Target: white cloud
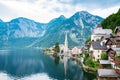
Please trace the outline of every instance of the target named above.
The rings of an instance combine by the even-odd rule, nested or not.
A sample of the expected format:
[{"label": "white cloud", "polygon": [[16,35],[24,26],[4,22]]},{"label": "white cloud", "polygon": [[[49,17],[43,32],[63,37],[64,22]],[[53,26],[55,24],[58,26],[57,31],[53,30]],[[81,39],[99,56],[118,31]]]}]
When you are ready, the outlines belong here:
[{"label": "white cloud", "polygon": [[100,9],[91,10],[90,12],[95,15],[98,15],[104,18],[108,17],[110,14],[115,13],[119,10],[120,6],[113,6],[115,7],[111,7],[103,9],[99,8]]},{"label": "white cloud", "polygon": [[[91,10],[92,9],[88,7],[90,6],[86,6],[81,3],[75,4],[77,5],[72,5],[68,3],[67,4],[60,2],[59,2],[56,0],[19,0],[21,1],[15,0],[10,1],[8,0],[2,0],[4,1],[0,1],[0,5],[2,5],[5,7],[0,8],[0,12],[3,12],[0,15],[0,19],[2,19],[4,21],[8,21],[14,18],[19,17],[24,17],[35,20],[35,21],[42,22],[48,22],[52,19],[57,17],[61,15],[66,15],[64,16],[68,17],[72,16],[75,12],[79,11],[86,10],[91,13],[97,15],[102,16],[100,17],[105,17],[112,13],[117,11],[120,6],[116,6],[108,8],[103,8],[105,9],[99,8],[95,8]],[[67,2],[69,2],[68,0]]]},{"label": "white cloud", "polygon": [[[17,17],[21,17],[19,16],[26,17],[32,19],[36,21],[40,21],[38,22],[43,21],[48,21],[53,18],[52,16],[54,15],[55,16],[53,12],[53,15],[50,11],[50,8],[49,7],[47,8],[46,9],[44,5],[48,5],[49,4],[44,2],[46,1],[42,0],[41,2],[31,3],[30,3],[23,1],[19,2],[21,1],[1,1],[1,3],[7,7],[9,8],[7,9],[10,9],[12,13],[14,13],[13,16],[14,14],[16,15],[11,17],[11,19]],[[5,18],[6,15],[0,17],[4,18],[2,19],[8,20],[10,19]],[[10,17],[9,13],[8,11],[8,14]]]}]

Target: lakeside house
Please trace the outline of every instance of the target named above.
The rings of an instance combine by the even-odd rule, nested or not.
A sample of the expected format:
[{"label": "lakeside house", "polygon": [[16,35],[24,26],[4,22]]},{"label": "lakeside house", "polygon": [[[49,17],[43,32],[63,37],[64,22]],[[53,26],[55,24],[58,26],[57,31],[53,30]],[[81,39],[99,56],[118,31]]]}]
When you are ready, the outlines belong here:
[{"label": "lakeside house", "polygon": [[119,75],[113,70],[115,69],[98,69],[98,80],[118,80]]},{"label": "lakeside house", "polygon": [[110,61],[114,61],[115,59],[116,51],[115,51],[111,48],[109,48],[106,52],[106,53],[108,57],[109,62]]},{"label": "lakeside house", "polygon": [[99,60],[100,65],[99,63],[99,69],[110,69],[111,68],[111,64],[109,60]]},{"label": "lakeside house", "polygon": [[83,53],[82,52],[82,51],[80,47],[74,46],[75,47],[70,47],[69,51],[70,53],[73,57],[78,56]]},{"label": "lakeside house", "polygon": [[[65,55],[73,57],[76,57],[80,55],[81,53],[82,55],[82,52],[81,47],[76,46],[68,48],[68,43],[67,32],[65,35],[65,39],[64,44],[59,44],[60,52],[59,56],[60,55]],[[55,44],[54,46],[49,48],[51,53],[49,54],[54,54],[55,52],[54,53]]]},{"label": "lakeside house", "polygon": [[115,34],[120,37],[120,26],[117,26],[115,30]]},{"label": "lakeside house", "polygon": [[[115,34],[112,34],[112,30],[110,29],[102,29],[101,25],[97,25],[99,26],[97,28],[93,30],[93,32],[91,36],[91,40],[87,46],[88,46],[89,52],[89,56],[93,58],[94,60],[99,62],[99,66],[97,72],[98,76],[98,80],[118,80],[119,77],[120,79],[120,26],[116,27],[115,32]],[[101,55],[103,52],[107,58],[108,56],[108,60],[102,60]]]},{"label": "lakeside house", "polygon": [[101,25],[99,24],[98,24],[97,28],[94,29],[92,34],[91,37],[91,41],[94,41],[101,40],[101,38],[105,38],[103,39],[108,38],[110,37],[110,34],[112,34],[112,30],[110,29],[102,29]]},{"label": "lakeside house", "polygon": [[[64,44],[59,44],[60,52],[61,53],[69,53],[68,42],[67,36],[67,32],[66,31]],[[49,48],[50,52],[50,54],[54,54],[56,52],[54,50],[55,46],[55,45]]]},{"label": "lakeside house", "polygon": [[92,57],[97,61],[99,61],[101,57],[102,52],[104,52],[108,49],[107,48],[104,42],[98,41],[94,41],[96,42],[91,42],[89,50],[90,54],[91,58]]},{"label": "lakeside house", "polygon": [[114,37],[111,38],[111,37],[107,39],[106,44],[108,48],[119,47],[120,47],[120,37],[118,37],[114,36]]},{"label": "lakeside house", "polygon": [[104,41],[105,46],[107,47],[106,54],[108,56],[108,60],[99,60],[99,64],[98,75],[98,80],[118,80],[118,77],[120,77],[120,27],[116,27],[115,32],[115,34],[105,39],[102,39],[101,42]]}]

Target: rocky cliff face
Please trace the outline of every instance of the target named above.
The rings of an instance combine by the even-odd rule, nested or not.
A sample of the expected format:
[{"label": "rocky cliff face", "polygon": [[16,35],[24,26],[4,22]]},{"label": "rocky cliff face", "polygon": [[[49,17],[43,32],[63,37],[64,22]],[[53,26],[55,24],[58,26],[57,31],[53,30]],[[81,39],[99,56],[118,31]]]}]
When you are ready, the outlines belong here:
[{"label": "rocky cliff face", "polygon": [[[69,46],[79,46],[83,45],[83,44],[88,37],[90,36],[92,31],[96,26],[99,23],[104,19],[98,16],[95,16],[85,11],[81,11],[76,13],[72,16],[70,18],[66,18],[62,15],[59,17],[52,20],[48,23],[45,24],[37,22],[34,21],[26,18],[21,17],[14,19],[9,22],[2,22],[4,21],[0,20],[0,38],[1,39],[0,43],[4,44],[2,46],[5,44],[9,44],[9,46],[13,46],[15,41],[16,41],[17,47],[21,42],[21,45],[25,46],[34,47],[48,47],[53,46],[56,42],[63,43],[64,41],[65,36],[65,32],[68,32],[68,38]],[[28,42],[25,42],[25,40],[28,40]],[[25,43],[26,45],[23,44]]]}]

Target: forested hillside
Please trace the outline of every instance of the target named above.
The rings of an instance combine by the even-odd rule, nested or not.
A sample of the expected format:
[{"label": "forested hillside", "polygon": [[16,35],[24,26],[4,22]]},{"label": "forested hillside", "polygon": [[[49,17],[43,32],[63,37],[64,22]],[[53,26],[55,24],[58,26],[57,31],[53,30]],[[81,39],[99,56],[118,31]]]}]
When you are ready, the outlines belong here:
[{"label": "forested hillside", "polygon": [[114,30],[116,26],[120,26],[120,8],[117,13],[113,14],[112,14],[102,21],[101,24],[102,25],[104,29],[112,29],[114,32]]}]

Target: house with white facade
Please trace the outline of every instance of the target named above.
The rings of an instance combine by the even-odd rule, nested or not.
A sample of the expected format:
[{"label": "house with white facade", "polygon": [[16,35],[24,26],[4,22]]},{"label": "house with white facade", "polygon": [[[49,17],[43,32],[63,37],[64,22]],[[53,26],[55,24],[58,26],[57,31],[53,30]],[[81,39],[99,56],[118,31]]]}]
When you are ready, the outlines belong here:
[{"label": "house with white facade", "polygon": [[71,47],[69,51],[70,52],[72,56],[77,56],[81,54],[82,52],[81,48],[74,46],[76,47]]},{"label": "house with white facade", "polygon": [[94,41],[96,42],[91,42],[90,49],[89,47],[90,56],[93,57],[96,61],[100,60],[102,52],[107,50],[107,48],[104,42],[98,41]]},{"label": "house with white facade", "polygon": [[102,39],[100,38],[105,38],[103,39],[108,38],[110,37],[110,34],[112,34],[112,30],[110,29],[102,29],[102,27],[98,25],[98,27],[94,29],[92,34],[91,37],[91,41],[96,41]]}]

